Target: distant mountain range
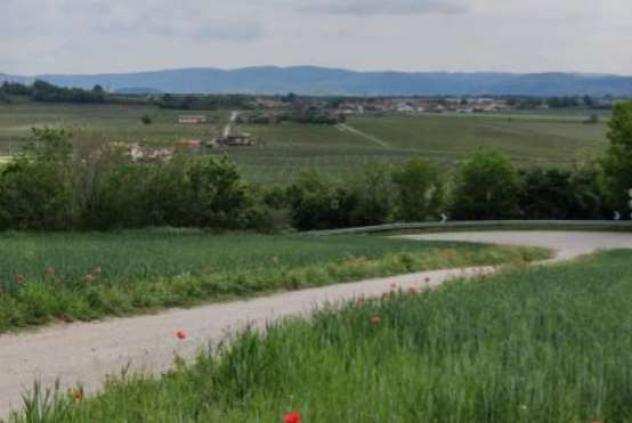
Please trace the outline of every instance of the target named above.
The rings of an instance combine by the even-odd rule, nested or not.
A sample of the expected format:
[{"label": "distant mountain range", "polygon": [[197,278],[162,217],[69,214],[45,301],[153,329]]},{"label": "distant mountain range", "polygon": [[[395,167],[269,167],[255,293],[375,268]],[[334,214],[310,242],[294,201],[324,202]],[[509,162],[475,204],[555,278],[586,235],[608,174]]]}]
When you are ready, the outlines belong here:
[{"label": "distant mountain range", "polygon": [[110,91],[133,93],[236,93],[259,94],[285,94],[291,92],[304,95],[402,96],[407,95],[474,95],[478,94],[507,95],[560,96],[566,95],[619,96],[632,96],[632,76],[567,73],[516,74],[487,72],[465,73],[431,72],[365,72],[306,66],[294,67],[253,67],[230,70],[211,68],[197,68],[116,74],[74,75],[41,75],[34,77],[15,76],[0,74],[0,81],[7,80],[28,83],[38,78],[60,86],[90,88],[98,83]]}]

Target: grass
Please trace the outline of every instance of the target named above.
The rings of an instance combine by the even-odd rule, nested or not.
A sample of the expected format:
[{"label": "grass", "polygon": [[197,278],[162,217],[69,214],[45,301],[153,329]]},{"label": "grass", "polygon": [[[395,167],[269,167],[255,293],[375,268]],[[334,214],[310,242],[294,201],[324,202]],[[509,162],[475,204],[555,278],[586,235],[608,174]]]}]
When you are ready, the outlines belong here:
[{"label": "grass", "polygon": [[341,311],[324,310],[309,321],[294,319],[269,326],[266,335],[246,331],[233,344],[202,355],[191,367],[178,362],[171,372],[157,379],[129,375],[122,380],[111,380],[100,395],[78,402],[62,394],[44,407],[32,405],[14,421],[71,422],[174,421],[280,422],[284,413],[294,410],[302,414],[305,422],[418,422],[422,421],[547,422],[631,421],[632,417],[632,251],[613,251],[579,262],[551,267],[521,269],[474,281],[456,281],[436,291],[414,295],[404,292],[379,301],[350,304]]},{"label": "grass", "polygon": [[95,319],[110,315],[123,315],[146,312],[167,307],[195,305],[201,303],[255,295],[267,292],[306,287],[421,270],[541,259],[548,253],[534,249],[513,249],[462,244],[438,244],[364,236],[319,237],[315,238],[297,235],[214,234],[192,231],[156,230],[116,233],[3,233],[0,238],[0,332],[61,320],[67,321]]},{"label": "grass", "polygon": [[[244,125],[240,130],[251,133],[262,140],[260,147],[232,148],[228,151],[249,180],[286,183],[306,168],[315,168],[332,175],[346,177],[353,174],[361,167],[374,162],[398,163],[418,154],[450,167],[479,145],[493,147],[504,151],[519,165],[552,165],[569,166],[575,161],[602,152],[606,145],[606,119],[595,125],[584,124],[585,115],[552,113],[540,114],[529,113],[506,115],[433,115],[405,116],[399,115],[352,117],[346,124],[364,135],[333,126],[309,125],[286,123],[279,125]],[[205,112],[213,121],[206,125],[177,125],[177,116],[187,112],[146,106],[23,104],[0,105],[0,154],[4,155],[16,152],[33,126],[61,126],[74,128],[80,140],[95,142],[136,142],[159,145],[171,145],[181,139],[208,140],[220,133],[228,118],[229,111],[213,111]],[[144,126],[139,119],[147,113],[155,123]]]},{"label": "grass", "polygon": [[[243,128],[266,141],[266,148],[238,151],[233,157],[243,167],[249,176],[274,181],[283,181],[291,178],[303,168],[315,168],[327,173],[342,177],[350,176],[360,167],[375,162],[396,163],[404,161],[414,156],[422,156],[448,167],[453,166],[477,147],[488,147],[503,150],[518,166],[559,166],[566,167],[602,152],[606,146],[606,123],[587,125],[575,116],[505,115],[484,115],[480,116],[446,115],[396,116],[351,118],[346,124],[366,136],[332,127],[286,123],[281,125],[251,125]],[[378,142],[367,137],[377,138]]]},{"label": "grass", "polygon": [[[183,125],[177,123],[179,115],[199,112],[192,112],[160,109],[156,107],[140,106],[50,104],[32,103],[0,105],[0,150],[4,154],[18,150],[23,141],[29,135],[31,127],[62,127],[72,129],[80,138],[92,141],[138,143],[158,145],[170,145],[181,139],[196,139],[207,140],[219,134],[228,116],[228,111],[211,111],[203,112],[211,119],[207,125]],[[149,115],[154,122],[150,125],[145,125],[140,121],[143,115]]]}]

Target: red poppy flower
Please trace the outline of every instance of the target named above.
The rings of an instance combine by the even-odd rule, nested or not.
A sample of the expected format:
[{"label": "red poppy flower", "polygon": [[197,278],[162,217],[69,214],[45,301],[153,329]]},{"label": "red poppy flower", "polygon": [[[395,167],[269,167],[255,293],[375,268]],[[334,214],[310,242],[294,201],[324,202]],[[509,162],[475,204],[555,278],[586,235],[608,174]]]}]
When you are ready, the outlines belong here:
[{"label": "red poppy flower", "polygon": [[302,422],[302,418],[300,413],[298,412],[289,412],[291,413],[286,413],[284,416],[283,422],[286,423],[300,423]]},{"label": "red poppy flower", "polygon": [[180,340],[185,340],[188,336],[187,332],[184,330],[180,330],[176,332],[176,337]]},{"label": "red poppy flower", "polygon": [[84,393],[83,388],[70,388],[68,391],[69,396],[77,402],[81,402],[84,398]]}]

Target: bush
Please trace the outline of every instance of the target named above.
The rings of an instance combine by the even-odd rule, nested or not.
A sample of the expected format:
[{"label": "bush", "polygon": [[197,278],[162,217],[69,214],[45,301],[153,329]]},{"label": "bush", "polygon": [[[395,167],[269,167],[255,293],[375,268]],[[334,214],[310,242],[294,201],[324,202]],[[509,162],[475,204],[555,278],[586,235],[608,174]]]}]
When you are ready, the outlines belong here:
[{"label": "bush", "polygon": [[632,189],[632,102],[616,104],[613,110],[613,116],[609,123],[609,128],[608,137],[610,141],[610,146],[602,164],[604,169],[607,189],[608,199],[612,206],[620,211],[630,211],[628,190]]},{"label": "bush", "polygon": [[355,203],[350,222],[352,226],[366,226],[383,224],[389,221],[391,217],[395,200],[390,166],[376,164],[368,166],[352,181],[351,188]]},{"label": "bush", "polygon": [[575,198],[574,193],[571,187],[571,171],[556,169],[544,169],[536,168],[521,172],[522,186],[519,196],[519,204],[523,217],[530,219],[568,219],[575,207]]},{"label": "bush", "polygon": [[33,129],[33,138],[30,144],[5,167],[0,175],[0,229],[68,229],[77,225],[78,215],[78,206],[74,188],[77,176],[72,161],[69,132],[47,129]]},{"label": "bush", "polygon": [[441,213],[445,204],[445,185],[443,181],[443,176],[435,166],[428,162],[421,159],[413,159],[393,171],[393,180],[396,192],[395,207],[395,219],[406,221],[424,221],[428,219],[438,217]]},{"label": "bush", "polygon": [[518,216],[518,203],[519,181],[518,174],[508,158],[498,151],[481,149],[476,151],[459,166],[455,179],[455,185],[452,196],[451,213],[453,219],[460,220],[477,220],[510,218]]},{"label": "bush", "polygon": [[299,176],[298,180],[288,188],[288,195],[290,206],[291,220],[296,228],[302,230],[337,228],[351,226],[351,218],[353,211],[356,207],[357,201],[352,192],[344,188],[336,186],[322,176],[314,172],[305,172]]},{"label": "bush", "polygon": [[526,219],[589,219],[602,218],[609,215],[605,206],[603,190],[600,183],[600,173],[598,167],[592,165],[573,170],[547,169],[532,169],[521,172],[521,183],[522,187],[519,197],[519,203],[522,217]]},{"label": "bush", "polygon": [[34,130],[34,142],[11,162],[0,174],[0,227],[18,229],[100,229],[156,226],[199,227],[225,229],[269,229],[270,222],[268,208],[257,200],[251,187],[244,183],[235,165],[226,157],[176,155],[169,160],[149,163],[134,163],[121,148],[101,148],[81,156],[70,143],[70,136],[65,130]]}]

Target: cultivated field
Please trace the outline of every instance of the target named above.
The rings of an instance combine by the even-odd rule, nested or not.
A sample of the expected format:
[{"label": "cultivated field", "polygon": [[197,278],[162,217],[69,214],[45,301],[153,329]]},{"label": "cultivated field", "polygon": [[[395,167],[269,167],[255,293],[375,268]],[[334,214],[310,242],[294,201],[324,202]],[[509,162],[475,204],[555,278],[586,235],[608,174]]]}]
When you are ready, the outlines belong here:
[{"label": "cultivated field", "polygon": [[[525,113],[508,115],[439,115],[365,117],[350,118],[346,124],[337,126],[306,125],[291,123],[276,125],[245,125],[239,128],[262,140],[260,147],[234,148],[228,151],[249,179],[266,182],[270,181],[286,183],[304,168],[315,168],[335,176],[345,177],[366,164],[376,162],[397,163],[418,155],[450,166],[477,147],[484,146],[497,148],[505,152],[519,165],[572,165],[575,161],[591,157],[603,150],[606,145],[606,117],[602,117],[600,124],[584,124],[587,111],[538,114]],[[74,128],[80,139],[93,142],[122,141],[158,145],[171,145],[181,139],[208,140],[219,134],[227,121],[230,111],[201,112],[212,118],[208,125],[177,125],[177,116],[188,112],[161,109],[145,106],[116,106],[52,105],[27,103],[19,105],[0,105],[0,155],[16,151],[32,126],[61,126]],[[154,124],[144,126],[139,119],[146,114],[153,118]]]},{"label": "cultivated field", "polygon": [[[157,145],[170,145],[181,139],[206,139],[218,135],[228,116],[228,112],[220,111],[204,112],[210,119],[209,125],[182,125],[177,123],[179,115],[187,114],[187,111],[168,110],[152,107],[140,106],[51,104],[39,103],[22,103],[11,105],[0,105],[0,154],[5,154],[9,150],[16,150],[28,135],[31,127],[62,127],[72,129],[80,139],[99,142],[111,142],[141,143]],[[144,125],[141,121],[142,115],[148,115],[154,122],[150,125]]]},{"label": "cultivated field", "polygon": [[310,320],[290,320],[269,327],[265,336],[253,332],[242,335],[219,355],[203,354],[194,366],[176,365],[173,371],[158,379],[128,377],[125,381],[111,382],[98,397],[81,400],[80,392],[62,393],[51,408],[31,406],[25,415],[16,416],[16,421],[73,422],[116,421],[177,421],[276,422],[289,412],[299,412],[307,422],[444,421],[554,422],[627,421],[631,420],[632,364],[631,305],[632,291],[632,252],[616,250],[574,263],[517,270],[474,281],[456,281],[434,292],[416,293],[403,292],[384,299],[350,304],[340,312],[324,310]]},{"label": "cultivated field", "polygon": [[490,147],[499,149],[509,155],[520,166],[543,165],[555,165],[568,166],[601,152],[607,144],[605,123],[593,125],[584,124],[582,117],[575,115],[526,115],[499,115],[472,116],[458,115],[440,115],[365,117],[350,118],[345,125],[336,127],[325,127],[287,123],[280,125],[257,125],[247,126],[243,129],[265,140],[266,148],[261,151],[241,151],[235,159],[255,175],[267,173],[276,180],[281,180],[296,173],[301,167],[312,167],[330,174],[345,176],[361,166],[374,162],[401,162],[413,156],[422,156],[450,167],[477,147]]},{"label": "cultivated field", "polygon": [[546,251],[530,248],[504,248],[453,243],[431,243],[362,236],[342,236],[323,238],[293,235],[222,234],[164,229],[109,233],[19,233],[7,232],[0,234],[0,332],[57,320],[90,320],[109,315],[122,315],[250,296],[273,291],[294,289],[423,270],[528,261],[547,257]]}]

